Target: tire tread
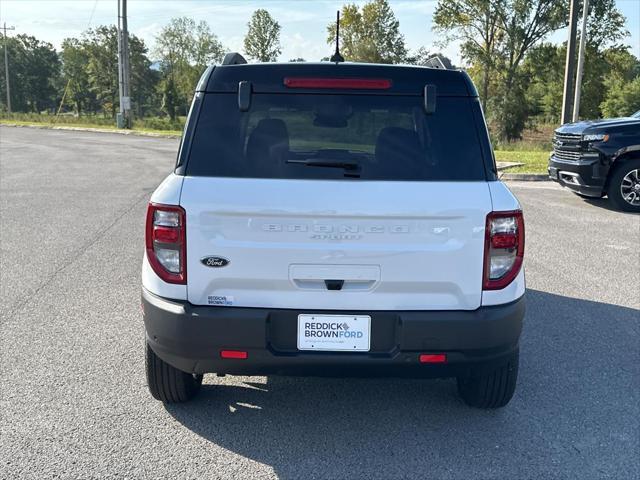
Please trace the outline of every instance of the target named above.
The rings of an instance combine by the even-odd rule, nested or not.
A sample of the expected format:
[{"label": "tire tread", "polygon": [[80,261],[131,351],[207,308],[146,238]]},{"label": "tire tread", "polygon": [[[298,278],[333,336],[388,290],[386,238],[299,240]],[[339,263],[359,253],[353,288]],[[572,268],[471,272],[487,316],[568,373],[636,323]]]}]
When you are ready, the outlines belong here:
[{"label": "tire tread", "polygon": [[188,401],[196,395],[200,388],[202,380],[202,376],[197,376],[180,370],[172,366],[160,359],[146,343],[146,371],[148,387],[151,394],[154,398],[165,403],[175,403]]},{"label": "tire tread", "polygon": [[506,362],[494,370],[483,374],[472,374],[467,377],[459,377],[457,381],[459,394],[466,403],[471,406],[481,408],[499,408],[508,404],[514,394],[517,381],[519,358],[517,350],[512,357]]}]

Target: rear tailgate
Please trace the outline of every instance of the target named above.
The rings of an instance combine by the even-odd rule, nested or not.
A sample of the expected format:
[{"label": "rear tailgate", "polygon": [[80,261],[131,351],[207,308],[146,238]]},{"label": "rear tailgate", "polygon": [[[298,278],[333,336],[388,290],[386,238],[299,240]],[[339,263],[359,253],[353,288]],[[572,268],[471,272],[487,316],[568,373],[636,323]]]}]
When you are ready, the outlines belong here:
[{"label": "rear tailgate", "polygon": [[[192,304],[279,308],[355,310],[401,310],[477,309],[481,302],[485,217],[491,210],[491,199],[486,182],[423,182],[312,180],[185,177],[180,203],[187,212],[187,245],[188,299]],[[206,257],[222,257],[229,262],[206,262]]]}]

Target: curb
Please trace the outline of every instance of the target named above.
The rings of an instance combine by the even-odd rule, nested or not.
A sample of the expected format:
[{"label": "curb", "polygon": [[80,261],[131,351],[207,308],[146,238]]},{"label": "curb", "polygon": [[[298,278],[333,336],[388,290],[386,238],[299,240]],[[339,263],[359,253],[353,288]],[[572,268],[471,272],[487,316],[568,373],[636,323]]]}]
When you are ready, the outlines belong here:
[{"label": "curb", "polygon": [[505,181],[550,181],[548,174],[538,174],[516,173],[503,173],[505,174],[499,175],[499,179]]},{"label": "curb", "polygon": [[497,169],[499,172],[508,170],[509,169],[525,165],[524,163],[518,162],[513,162],[497,161],[496,164]]},{"label": "curb", "polygon": [[171,138],[178,139],[182,136],[180,134],[148,132],[132,130],[125,130],[107,129],[88,127],[58,126],[54,125],[26,124],[0,123],[0,126],[4,126],[20,128],[32,128],[57,130],[76,131],[81,131],[97,133],[108,133],[124,135],[128,135],[145,136],[161,138]]}]

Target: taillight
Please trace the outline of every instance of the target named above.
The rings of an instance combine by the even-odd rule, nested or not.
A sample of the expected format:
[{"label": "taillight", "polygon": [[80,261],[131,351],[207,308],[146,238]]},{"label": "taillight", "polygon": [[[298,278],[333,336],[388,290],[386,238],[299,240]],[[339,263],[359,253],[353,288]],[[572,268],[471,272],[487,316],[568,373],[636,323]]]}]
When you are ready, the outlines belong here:
[{"label": "taillight", "polygon": [[510,211],[508,212],[492,212],[487,215],[485,237],[483,286],[483,290],[496,290],[504,288],[512,282],[518,274],[522,266],[524,251],[525,236],[523,215],[521,211]]},{"label": "taillight", "polygon": [[286,77],[284,80],[284,85],[289,88],[330,89],[359,89],[372,90],[389,89],[392,85],[391,80],[387,79],[357,78],[320,78],[298,77]]},{"label": "taillight", "polygon": [[187,279],[186,268],[186,216],[183,207],[150,203],[147,212],[145,240],[147,257],[154,272],[165,282],[177,284],[186,284]]}]

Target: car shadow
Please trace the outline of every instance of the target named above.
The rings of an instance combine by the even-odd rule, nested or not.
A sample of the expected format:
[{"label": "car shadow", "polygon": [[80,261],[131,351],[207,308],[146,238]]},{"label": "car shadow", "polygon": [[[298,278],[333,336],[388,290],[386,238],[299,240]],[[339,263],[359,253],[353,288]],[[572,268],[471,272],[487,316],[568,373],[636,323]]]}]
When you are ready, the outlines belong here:
[{"label": "car shadow", "polygon": [[629,212],[620,210],[616,208],[608,198],[604,197],[599,198],[589,197],[582,197],[585,203],[611,211],[619,213],[624,214],[635,216],[640,215],[640,212]]},{"label": "car shadow", "polygon": [[513,401],[505,408],[498,410],[470,409],[458,399],[454,380],[367,379],[274,377],[243,377],[233,384],[224,384],[211,375],[197,399],[185,404],[166,405],[166,410],[180,423],[203,438],[237,454],[272,467],[278,478],[451,478],[576,477],[591,478],[637,469],[638,428],[639,400],[637,381],[639,374],[638,322],[640,311],[630,308],[567,297],[528,289],[525,328],[522,340],[519,384]]}]

